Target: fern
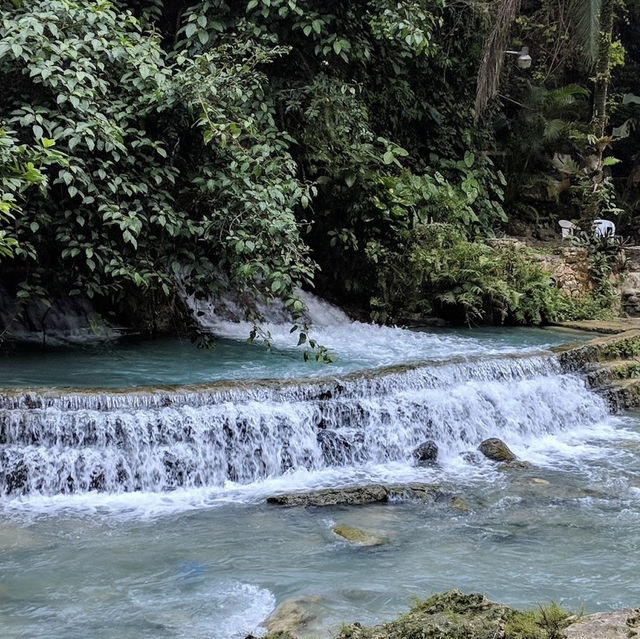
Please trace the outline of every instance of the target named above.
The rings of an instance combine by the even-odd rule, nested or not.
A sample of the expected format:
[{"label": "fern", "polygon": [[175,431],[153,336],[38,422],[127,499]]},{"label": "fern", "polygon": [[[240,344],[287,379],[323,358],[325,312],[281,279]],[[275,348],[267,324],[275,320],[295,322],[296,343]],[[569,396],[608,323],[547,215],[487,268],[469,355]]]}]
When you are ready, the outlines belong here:
[{"label": "fern", "polygon": [[583,48],[585,56],[589,64],[593,65],[597,59],[600,33],[600,17],[602,5],[602,0],[575,0],[572,4],[572,10],[576,17],[576,26],[578,34],[583,44]]}]

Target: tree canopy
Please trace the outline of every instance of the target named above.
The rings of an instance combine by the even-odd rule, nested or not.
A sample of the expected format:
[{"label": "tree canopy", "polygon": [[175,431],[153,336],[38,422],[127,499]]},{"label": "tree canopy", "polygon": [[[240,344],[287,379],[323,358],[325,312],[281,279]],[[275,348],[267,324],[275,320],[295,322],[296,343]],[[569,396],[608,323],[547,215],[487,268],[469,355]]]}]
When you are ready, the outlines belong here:
[{"label": "tree canopy", "polygon": [[[436,0],[215,0],[172,2],[147,0],[76,2],[69,0],[16,0],[6,4],[0,24],[0,268],[19,298],[85,295],[118,312],[146,317],[185,287],[199,296],[230,288],[249,301],[279,298],[297,315],[303,310],[296,291],[311,287],[371,312],[374,319],[387,322],[406,312],[462,308],[466,319],[497,315],[517,321],[533,321],[551,312],[548,301],[523,317],[511,288],[501,298],[478,282],[470,300],[457,298],[437,274],[441,251],[501,233],[535,206],[554,223],[553,207],[581,214],[590,180],[583,172],[593,139],[589,138],[590,67],[577,49],[552,51],[558,38],[570,49],[581,23],[566,27],[556,2],[524,0],[516,22],[499,43],[529,44],[536,61],[531,71],[520,75],[507,63],[502,70],[502,90],[480,121],[474,123],[475,79],[497,5]],[[638,8],[619,8],[608,63],[620,77],[619,89],[614,78],[609,129],[618,126],[622,161],[609,176],[605,158],[601,210],[622,208],[613,200],[627,197],[626,215],[633,220],[637,185],[621,184],[637,170],[630,141],[635,134],[638,80],[624,72],[637,64]],[[539,181],[553,181],[553,163],[560,155],[572,164],[571,191],[539,202]],[[435,251],[429,276],[407,296],[403,278],[424,258],[424,251]],[[455,229],[456,239],[432,239],[439,226]]]}]

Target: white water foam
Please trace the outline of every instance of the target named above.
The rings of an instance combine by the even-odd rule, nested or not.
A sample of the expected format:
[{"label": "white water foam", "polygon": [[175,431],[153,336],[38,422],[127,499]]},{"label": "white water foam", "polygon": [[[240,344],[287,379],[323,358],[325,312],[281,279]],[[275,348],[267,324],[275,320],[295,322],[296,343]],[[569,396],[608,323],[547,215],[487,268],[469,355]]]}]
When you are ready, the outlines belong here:
[{"label": "white water foam", "polygon": [[[377,481],[441,481],[453,478],[469,480],[493,472],[493,466],[471,454],[485,437],[502,437],[520,457],[544,466],[565,459],[595,456],[599,448],[592,441],[615,438],[617,430],[604,402],[577,375],[563,374],[554,355],[499,357],[500,347],[465,338],[421,333],[352,322],[341,311],[312,296],[306,296],[309,318],[343,354],[373,358],[379,364],[387,350],[390,359],[430,354],[432,360],[461,353],[457,361],[418,364],[408,367],[312,381],[244,382],[170,390],[78,393],[38,391],[8,393],[0,398],[0,491],[6,511],[73,509],[143,512],[146,516],[217,505],[231,501],[251,503],[273,492]],[[209,308],[202,311],[201,320],[227,336],[239,336],[250,328],[246,323],[223,320]],[[413,449],[431,439],[439,449],[437,467],[418,467],[413,457]],[[274,311],[273,334],[285,344],[291,339],[285,317]],[[486,347],[493,355],[471,358],[470,343],[476,353]]]},{"label": "white water foam", "polygon": [[[214,637],[229,639],[244,639],[250,632],[258,636],[266,633],[259,625],[275,608],[275,597],[269,590],[250,584],[225,580],[210,583],[210,568],[206,565],[194,563],[181,565],[181,574],[150,593],[148,587],[131,593],[132,602],[145,614],[149,616],[149,621],[172,633],[178,639],[210,639]],[[189,595],[185,600],[186,589]]]},{"label": "white water foam", "polygon": [[[330,354],[339,358],[368,365],[383,366],[429,359],[436,360],[462,356],[486,355],[513,352],[513,345],[485,344],[471,336],[449,335],[442,333],[415,331],[397,327],[375,325],[352,320],[341,310],[311,293],[300,291],[299,294],[306,306],[305,320],[311,325],[311,337],[328,349]],[[242,313],[232,300],[199,300],[190,296],[186,300],[201,328],[219,337],[241,340],[247,339],[253,327],[253,323],[242,320]],[[269,307],[261,309],[264,319],[259,325],[270,337],[270,342],[273,347],[284,350],[294,348],[296,337],[291,335],[291,328],[294,322],[280,306],[274,304]],[[518,352],[539,351],[539,347],[519,348]],[[305,343],[298,350],[307,348]]]},{"label": "white water foam", "polygon": [[315,472],[330,468],[349,469],[396,463],[414,466],[413,449],[429,439],[438,445],[440,463],[445,467],[489,437],[500,437],[517,447],[550,435],[592,428],[608,416],[605,403],[587,389],[580,377],[560,373],[556,360],[550,357],[482,360],[466,363],[422,367],[314,383],[288,384],[285,388],[241,385],[221,393],[148,395],[114,393],[114,403],[105,396],[83,395],[70,403],[64,394],[44,404],[35,394],[0,409],[0,487],[7,496],[33,495],[54,496],[63,493],[169,492],[179,488],[222,488],[229,482],[247,485],[301,470]]}]

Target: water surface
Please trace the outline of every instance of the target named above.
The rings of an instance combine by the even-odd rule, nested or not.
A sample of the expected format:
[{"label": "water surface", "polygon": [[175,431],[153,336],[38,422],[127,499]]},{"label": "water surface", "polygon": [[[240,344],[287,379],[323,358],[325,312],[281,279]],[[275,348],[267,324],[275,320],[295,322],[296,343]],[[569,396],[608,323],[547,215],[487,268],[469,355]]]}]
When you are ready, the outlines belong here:
[{"label": "water surface", "polygon": [[318,330],[318,339],[329,348],[335,362],[327,364],[303,360],[304,347],[295,348],[295,340],[286,327],[272,327],[275,345],[270,350],[261,344],[249,344],[243,341],[251,328],[247,325],[229,325],[226,332],[237,332],[237,339],[219,337],[214,349],[201,349],[188,340],[172,339],[145,340],[127,339],[101,344],[88,344],[84,346],[42,348],[33,345],[11,346],[0,353],[0,386],[25,387],[35,386],[60,387],[128,387],[202,383],[221,380],[334,376],[357,370],[411,362],[540,350],[571,341],[589,339],[593,335],[560,330],[531,328],[459,329],[432,329],[428,331],[416,331],[354,323]]}]

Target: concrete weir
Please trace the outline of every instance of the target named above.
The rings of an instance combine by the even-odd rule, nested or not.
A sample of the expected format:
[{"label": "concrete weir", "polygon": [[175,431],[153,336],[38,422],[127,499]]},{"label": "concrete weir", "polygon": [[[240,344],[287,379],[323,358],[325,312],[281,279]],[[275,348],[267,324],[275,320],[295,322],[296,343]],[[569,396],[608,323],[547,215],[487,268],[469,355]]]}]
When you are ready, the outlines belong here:
[{"label": "concrete weir", "polygon": [[560,325],[566,328],[590,331],[605,335],[577,345],[560,346],[553,349],[557,354],[562,368],[565,372],[578,372],[585,375],[589,386],[605,398],[613,411],[629,410],[640,406],[640,319],[634,318],[601,322],[592,320],[576,322],[567,322]]}]

